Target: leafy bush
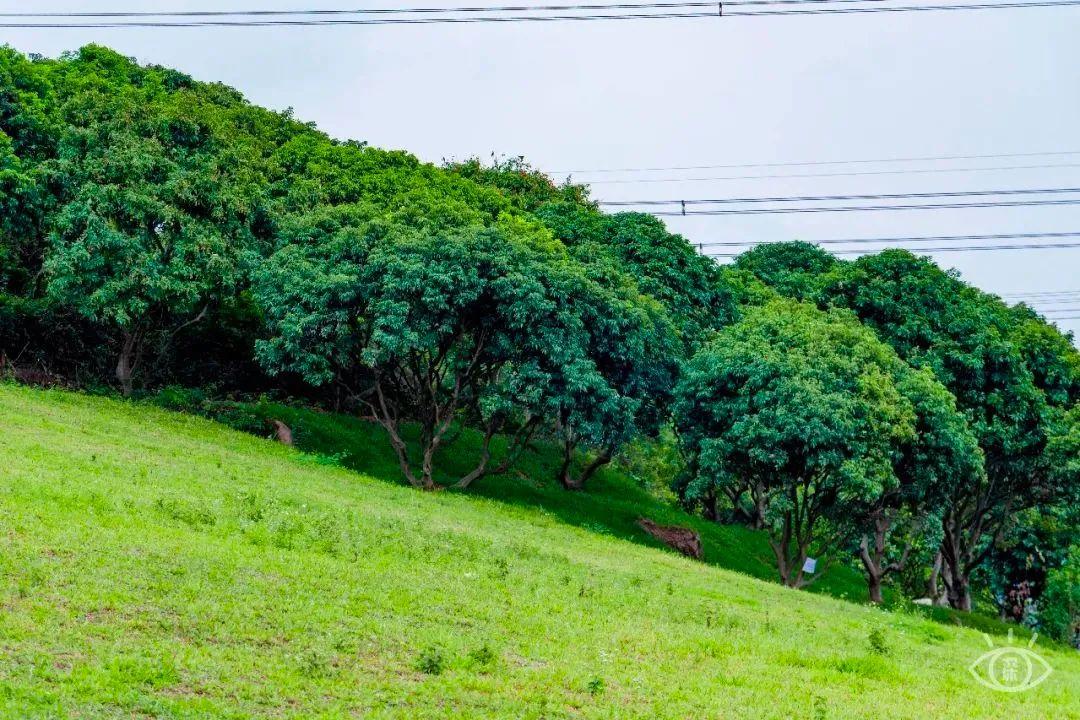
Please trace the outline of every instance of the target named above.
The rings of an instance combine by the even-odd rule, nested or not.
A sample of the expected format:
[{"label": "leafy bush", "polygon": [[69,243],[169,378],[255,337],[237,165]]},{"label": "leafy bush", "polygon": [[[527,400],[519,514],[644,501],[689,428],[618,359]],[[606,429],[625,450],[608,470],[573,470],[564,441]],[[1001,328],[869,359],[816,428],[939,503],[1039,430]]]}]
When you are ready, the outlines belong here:
[{"label": "leafy bush", "polygon": [[444,652],[439,646],[429,646],[423,650],[416,660],[414,667],[420,672],[431,675],[439,675],[445,670],[447,662]]},{"label": "leafy bush", "polygon": [[1062,642],[1068,643],[1080,648],[1080,546],[1073,546],[1064,565],[1048,574],[1046,588],[1038,603],[1038,613],[1040,629],[1048,635]]}]

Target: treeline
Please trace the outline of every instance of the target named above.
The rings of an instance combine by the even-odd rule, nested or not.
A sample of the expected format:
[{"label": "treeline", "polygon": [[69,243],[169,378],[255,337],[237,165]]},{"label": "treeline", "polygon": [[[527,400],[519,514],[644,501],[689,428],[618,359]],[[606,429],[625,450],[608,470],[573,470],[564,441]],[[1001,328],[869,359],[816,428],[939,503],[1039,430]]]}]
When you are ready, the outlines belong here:
[{"label": "treeline", "polygon": [[[859,558],[874,602],[887,583],[970,610],[975,595],[993,600],[1004,615],[1035,622],[1064,639],[1077,630],[1076,529],[1080,514],[1080,357],[1069,339],[1024,306],[1012,308],[908,252],[888,251],[846,263],[800,242],[760,247],[721,268],[649,215],[600,213],[582,186],[556,185],[518,160],[427,165],[412,156],[334,140],[291,116],[251,106],[236,91],[160,67],[144,67],[105,48],[90,46],[54,61],[0,50],[0,360],[8,372],[38,382],[111,385],[127,395],[171,384],[206,387],[219,394],[274,391],[371,417],[386,429],[408,483],[429,490],[447,482],[461,488],[508,469],[537,436],[562,445],[564,458],[557,480],[576,490],[631,442],[676,442],[686,465],[673,484],[683,504],[718,522],[743,522],[768,532],[783,582],[798,588],[821,574],[802,571],[810,557]],[[439,470],[438,455],[468,425],[485,437],[471,471],[449,480]]]}]

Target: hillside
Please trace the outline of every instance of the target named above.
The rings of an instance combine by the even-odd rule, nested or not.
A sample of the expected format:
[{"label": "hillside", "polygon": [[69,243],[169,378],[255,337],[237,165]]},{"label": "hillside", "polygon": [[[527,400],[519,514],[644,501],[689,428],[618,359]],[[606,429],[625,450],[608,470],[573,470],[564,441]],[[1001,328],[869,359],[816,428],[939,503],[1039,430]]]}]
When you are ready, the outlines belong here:
[{"label": "hillside", "polygon": [[[630,477],[634,462],[611,465],[601,470],[583,491],[567,492],[554,480],[561,460],[560,449],[542,441],[535,441],[512,471],[480,481],[468,493],[516,506],[535,508],[558,518],[561,522],[636,543],[659,547],[664,545],[639,527],[637,519],[645,517],[659,523],[691,527],[702,537],[703,562],[771,581],[776,579],[775,561],[765,535],[741,525],[715,523],[679,510],[672,501],[663,498],[669,478],[662,478],[663,487],[648,489],[642,486],[649,480]],[[273,437],[272,420],[283,420],[291,430],[296,448],[316,457],[316,462],[344,467],[395,484],[402,484],[398,462],[380,425],[354,416],[268,401],[250,402],[213,401],[200,398],[200,393],[166,389],[153,399],[154,404],[210,418],[227,426],[263,437]],[[806,589],[860,601],[866,597],[866,583],[860,573],[846,565],[834,564]],[[469,469],[469,458],[476,453],[482,437],[474,430],[464,427],[443,458],[438,477],[447,483]],[[647,463],[655,463],[656,448],[645,445],[638,454]],[[416,427],[406,427],[406,438],[414,441]],[[936,612],[953,613],[944,607]]]},{"label": "hillside", "polygon": [[0,717],[304,717],[440,718],[445,717],[1080,718],[1079,660],[1074,652],[1037,648],[1056,671],[1037,690],[1016,695],[991,692],[974,683],[966,667],[987,648],[978,632],[781,587],[580,527],[534,505],[446,493],[417,493],[197,418],[115,401],[0,386],[0,579]]}]

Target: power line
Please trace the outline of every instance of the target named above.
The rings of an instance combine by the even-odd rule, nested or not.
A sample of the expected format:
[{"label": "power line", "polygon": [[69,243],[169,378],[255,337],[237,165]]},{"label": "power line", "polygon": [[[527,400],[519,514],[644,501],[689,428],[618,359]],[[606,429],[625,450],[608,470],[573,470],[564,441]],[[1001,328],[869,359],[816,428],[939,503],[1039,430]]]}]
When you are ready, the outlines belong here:
[{"label": "power line", "polygon": [[849,200],[869,200],[964,197],[969,196],[995,196],[1045,194],[1070,194],[1080,192],[1080,188],[1034,188],[991,190],[904,193],[870,194],[848,194],[785,196],[679,200],[681,199],[597,201],[600,206],[654,206],[673,205],[690,206],[708,204],[737,204],[803,202]]},{"label": "power line", "polygon": [[993,201],[966,203],[944,203],[901,205],[830,206],[824,207],[798,207],[734,209],[728,210],[698,210],[682,212],[670,212],[666,211],[651,213],[656,216],[716,216],[782,214],[801,213],[825,213],[874,211],[929,210],[1044,206],[1071,205],[1080,204],[1080,199],[1062,199],[1060,200],[1039,200]]},{"label": "power line", "polygon": [[[108,18],[112,19],[185,17],[190,18],[210,17],[352,16],[391,14],[536,12],[636,9],[662,9],[717,8],[718,2],[647,2],[631,3],[522,5],[442,7],[322,9],[179,11],[45,12],[1,12],[0,18],[29,18],[33,17],[56,18]],[[890,0],[732,0],[726,5],[819,4],[877,2],[886,2]]]},{"label": "power line", "polygon": [[1080,295],[1080,289],[1075,290],[1041,291],[1018,292],[1008,293],[1001,293],[1002,297],[1039,297],[1050,296],[1073,295]]},{"label": "power line", "polygon": [[[1064,297],[1055,299],[1045,300],[1020,299],[1015,302],[1023,302],[1023,303],[1033,307],[1045,307],[1080,302],[1080,296],[1075,296],[1071,297]],[[1080,308],[1075,308],[1079,310]]]},{"label": "power line", "polygon": [[646,184],[764,179],[793,178],[819,178],[896,175],[997,171],[1010,171],[1040,169],[1073,168],[1080,167],[1080,163],[1063,163],[1061,164],[1047,164],[987,167],[943,168],[909,169],[870,171],[853,171],[822,173],[790,173],[716,176],[680,178],[648,178],[601,180],[585,181],[587,185],[608,184]]},{"label": "power line", "polygon": [[[922,253],[939,252],[962,252],[985,251],[1014,250],[1049,249],[1057,249],[1080,248],[1080,243],[1061,243],[1057,244],[1025,244],[1003,245],[969,246],[936,247],[924,248],[900,248]],[[865,249],[840,249],[829,251],[834,254],[860,254],[874,251]],[[738,257],[742,252],[716,253],[707,252],[703,254],[709,257],[724,258]],[[746,244],[752,247],[771,243]]]},{"label": "power line", "polygon": [[[0,23],[0,29],[113,29],[136,28],[267,27],[401,25],[582,21],[659,19],[811,15],[1011,9],[1061,7],[1080,5],[1080,0],[1041,0],[1037,2],[997,2],[989,3],[886,6],[832,7],[736,10],[726,10],[724,6],[804,5],[808,0],[731,0],[715,3],[716,11],[622,13],[614,14],[437,16],[433,17],[418,17],[336,18],[264,19],[248,17],[234,20],[219,19],[141,20],[118,22],[112,19],[98,22],[36,22]],[[396,14],[410,14],[409,9],[400,9]],[[644,7],[635,4],[622,9]],[[435,9],[419,9],[429,12]]]},{"label": "power line", "polygon": [[[1012,239],[1039,239],[1080,237],[1080,231],[1074,232],[1015,233],[1001,234],[934,236],[907,236],[878,238],[826,239],[811,240],[806,242],[819,245],[838,244],[881,244],[964,241]],[[743,247],[768,243],[729,241],[708,241],[693,244],[699,248],[712,247]]]},{"label": "power line", "polygon": [[876,159],[861,159],[757,163],[654,167],[648,168],[627,168],[580,170],[563,170],[549,171],[550,175],[628,173],[697,170],[794,167],[838,165],[949,161],[958,160],[995,159],[1073,155],[1080,155],[1079,151],[1053,151],[1018,153],[966,155],[899,157]]}]

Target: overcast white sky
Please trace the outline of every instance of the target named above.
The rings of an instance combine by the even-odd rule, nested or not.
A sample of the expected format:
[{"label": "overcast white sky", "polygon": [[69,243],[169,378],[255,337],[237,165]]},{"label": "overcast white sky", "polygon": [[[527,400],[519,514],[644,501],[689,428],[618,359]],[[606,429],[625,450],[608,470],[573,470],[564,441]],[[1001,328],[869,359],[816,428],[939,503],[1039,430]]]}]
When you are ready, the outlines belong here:
[{"label": "overcast white sky", "polygon": [[[0,39],[22,51],[51,55],[96,41],[126,54],[237,87],[253,102],[278,109],[289,107],[333,135],[411,151],[427,161],[500,153],[524,156],[540,168],[554,170],[757,163],[1080,150],[1080,7],[960,12],[604,22],[305,28],[78,30],[0,30]],[[803,239],[1080,231],[1079,206],[680,218],[668,224],[694,241]],[[670,183],[595,183],[594,194],[603,199],[679,198],[805,194],[920,192],[1080,186],[1080,166],[1056,169]],[[939,263],[959,269],[967,280],[996,293],[1080,289],[1080,249],[938,254]],[[286,0],[50,2],[0,0],[0,11],[286,9],[347,7],[336,0]],[[1078,156],[863,167],[811,168],[806,172],[1080,163]],[[721,176],[769,172],[720,170],[587,177],[613,179]],[[425,4],[391,0],[350,5],[377,7]],[[1080,332],[1080,320],[1067,320],[1061,327]]]}]

